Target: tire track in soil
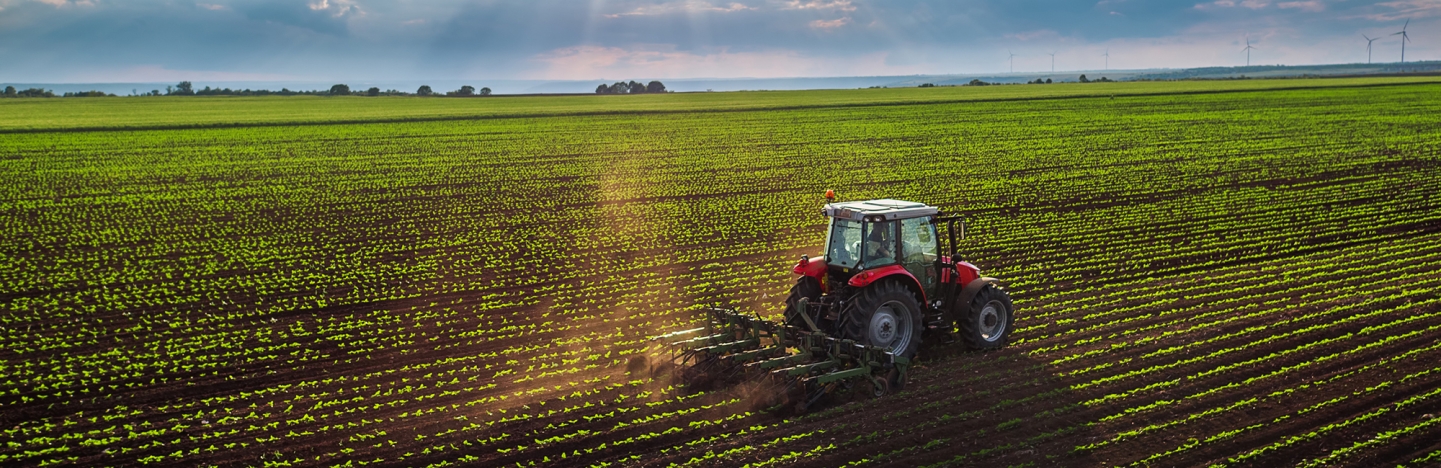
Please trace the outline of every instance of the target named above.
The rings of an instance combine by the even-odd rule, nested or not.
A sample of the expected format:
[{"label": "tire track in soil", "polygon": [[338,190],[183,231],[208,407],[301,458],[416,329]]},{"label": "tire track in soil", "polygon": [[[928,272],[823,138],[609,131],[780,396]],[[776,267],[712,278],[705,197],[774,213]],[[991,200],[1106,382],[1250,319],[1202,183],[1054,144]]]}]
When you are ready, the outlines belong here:
[{"label": "tire track in soil", "polygon": [[[1201,439],[1223,431],[1270,420],[1274,417],[1293,413],[1333,394],[1316,395],[1308,392],[1308,399],[1284,398],[1261,408],[1248,411],[1240,422],[1233,417],[1220,421],[1211,418],[1177,426],[1177,430],[1149,437],[1140,437],[1128,440],[1129,450],[1121,447],[1102,449],[1106,453],[1114,453],[1116,458],[1136,459],[1181,445],[1191,438]],[[1324,381],[1329,378],[1400,353],[1416,341],[1426,341],[1428,337],[1417,337],[1412,340],[1392,343],[1388,346],[1374,348],[1365,353],[1309,370],[1306,382]],[[1220,407],[1230,402],[1241,401],[1249,397],[1261,397],[1271,392],[1264,386],[1236,392],[1227,392],[1205,400],[1220,401],[1205,406]],[[1343,380],[1349,385],[1342,394],[1347,394],[1351,388],[1363,388],[1367,385],[1386,380],[1387,376],[1377,375],[1378,369],[1365,374],[1349,376]],[[1224,447],[1206,447],[1195,453],[1211,453],[1213,457],[1234,455],[1243,451],[1234,447],[1245,446],[1246,437],[1224,442]],[[1295,428],[1285,430],[1270,427],[1273,436],[1251,436],[1255,441],[1250,448],[1276,440],[1274,434],[1295,434]],[[1188,414],[1183,407],[1162,409],[1157,415],[1171,414],[1170,420],[1176,420]],[[1196,463],[1207,460],[1201,456],[1188,453],[1186,459]],[[1240,380],[1255,376],[1251,373],[1229,374]],[[1329,383],[1321,387],[1321,391],[1331,390],[1339,391],[1338,386]],[[1415,361],[1406,368],[1425,368],[1424,361]],[[1296,363],[1276,363],[1275,368],[1285,367]],[[1334,349],[1346,350],[1344,346],[1335,344]],[[1205,390],[1207,385],[1200,385],[1200,389]],[[1115,428],[1118,432],[1127,426]]]},{"label": "tire track in soil", "polygon": [[[718,452],[738,446],[758,445],[777,438],[841,427],[855,427],[854,431],[887,430],[895,425],[890,423],[846,422],[851,421],[913,410],[915,400],[924,399],[929,395],[954,395],[957,385],[967,385],[972,389],[1018,388],[1017,393],[999,394],[995,392],[987,393],[992,400],[999,401],[1003,397],[1036,396],[1055,390],[1033,372],[1040,372],[1044,367],[1035,364],[1010,366],[1010,362],[1028,360],[1022,352],[1002,350],[991,353],[963,353],[946,358],[942,361],[920,364],[907,387],[912,388],[894,396],[873,400],[863,398],[859,401],[843,404],[820,413],[789,419],[777,429],[749,436],[725,440],[725,444],[698,448],[693,452],[682,451],[676,455],[644,464],[652,465],[669,463],[699,455],[699,449]],[[1005,362],[1008,368],[1004,370],[995,370],[957,382],[953,380],[955,372],[946,372],[949,364],[951,370],[992,367],[996,362]],[[785,454],[789,449],[777,446],[773,451],[748,454],[746,460],[757,461],[776,453]],[[828,464],[827,460],[846,460],[850,455],[823,454],[818,463],[824,466]],[[1017,368],[1029,369],[1022,375],[1013,371]],[[800,443],[809,443],[812,439],[802,439]],[[731,462],[718,461],[722,466]]]},{"label": "tire track in soil", "polygon": [[[1229,463],[1226,456],[1208,460],[1199,456],[1186,458],[1187,462],[1211,464],[1226,463],[1231,466],[1272,466],[1283,465],[1294,466],[1308,459],[1323,456],[1334,449],[1350,445],[1355,441],[1405,420],[1415,421],[1417,415],[1412,411],[1429,412],[1441,411],[1441,397],[1433,397],[1400,411],[1390,412],[1336,432],[1326,433],[1317,438],[1288,446],[1269,453],[1254,461]],[[1387,407],[1413,396],[1427,393],[1437,388],[1438,378],[1424,381],[1358,399],[1348,399],[1347,404],[1308,414],[1306,418],[1294,418],[1287,420],[1287,424],[1268,425],[1267,430],[1238,441],[1231,442],[1233,447],[1240,447],[1232,454],[1241,454],[1253,449],[1325,426],[1327,422],[1342,421],[1374,411],[1378,408]]]},{"label": "tire track in soil", "polygon": [[[1141,445],[1139,452],[1113,448],[1095,452],[1092,456],[1106,463],[1113,463],[1117,460],[1136,460],[1141,455],[1149,455],[1156,450],[1155,441],[1143,440],[1147,437],[1128,439],[1129,446]],[[1071,415],[1070,419],[1073,424],[1085,421],[1098,421],[1099,417],[1110,416],[1116,409],[1108,405],[1081,410]],[[1377,356],[1391,356],[1395,351],[1386,347],[1375,351],[1370,354],[1354,358],[1352,363],[1339,363],[1333,367],[1342,368],[1322,375],[1333,375],[1343,370],[1376,360]],[[1165,420],[1168,415],[1175,419],[1190,414],[1185,407],[1164,407],[1147,413],[1147,418],[1137,424],[1149,421]],[[1225,396],[1209,397],[1204,400],[1192,403],[1196,405],[1205,405],[1209,400],[1240,401],[1249,396],[1259,396],[1269,392],[1268,388],[1251,388],[1251,394],[1233,395],[1229,393]],[[941,462],[945,461],[944,457],[928,454],[912,459],[904,459],[906,465],[917,465]],[[1184,441],[1187,435],[1205,435],[1204,429],[1196,429],[1197,424],[1187,423],[1184,427],[1200,433],[1175,435],[1164,438],[1167,442]],[[1205,427],[1217,426],[1223,429],[1236,426],[1233,420],[1228,422],[1201,421],[1200,426]],[[1067,446],[1067,441],[1059,441],[1060,445],[1049,451],[1038,451],[1044,453],[1071,453],[1073,446]],[[981,457],[982,464],[989,466],[1013,462],[1008,460],[995,460]],[[1118,427],[1093,426],[1095,431],[1110,433],[1126,428]],[[1204,381],[1190,386],[1202,389],[1213,388]],[[1131,403],[1132,408],[1152,402],[1147,400]],[[1173,392],[1183,395],[1188,394],[1183,387]],[[964,464],[975,464],[978,460],[968,458]],[[1177,375],[1163,376],[1157,380],[1164,381]],[[1098,391],[1085,396],[1095,396],[1103,394]],[[1405,349],[1403,342],[1395,346]],[[1236,380],[1245,379],[1243,375],[1235,377]],[[1182,463],[1182,465],[1192,465],[1195,463]],[[993,448],[997,446],[987,446],[983,448]],[[1030,426],[1023,423],[1022,427]]]}]

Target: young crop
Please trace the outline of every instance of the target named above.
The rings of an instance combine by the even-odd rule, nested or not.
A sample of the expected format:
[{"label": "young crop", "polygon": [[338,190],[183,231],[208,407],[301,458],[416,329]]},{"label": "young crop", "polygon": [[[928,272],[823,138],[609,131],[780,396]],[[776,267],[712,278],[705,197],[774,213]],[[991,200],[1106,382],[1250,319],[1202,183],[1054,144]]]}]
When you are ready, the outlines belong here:
[{"label": "young crop", "polygon": [[[225,99],[0,103],[0,346],[0,465],[387,466],[845,465],[850,464],[1040,466],[1272,462],[1425,464],[1437,460],[1434,448],[1402,450],[1433,438],[1438,355],[1441,182],[1441,100],[1435,78],[1103,83],[1071,86],[684,94],[620,100],[591,96],[470,100]],[[826,223],[815,213],[827,188],[847,199],[894,198],[926,202],[970,220],[961,256],[1010,283],[1019,315],[1012,343],[995,353],[950,353],[943,333],[931,338],[904,391],[879,400],[843,401],[799,418],[759,412],[749,387],[688,388],[653,335],[701,325],[697,306],[722,304],[773,317],[791,285],[796,258],[820,253]]]}]

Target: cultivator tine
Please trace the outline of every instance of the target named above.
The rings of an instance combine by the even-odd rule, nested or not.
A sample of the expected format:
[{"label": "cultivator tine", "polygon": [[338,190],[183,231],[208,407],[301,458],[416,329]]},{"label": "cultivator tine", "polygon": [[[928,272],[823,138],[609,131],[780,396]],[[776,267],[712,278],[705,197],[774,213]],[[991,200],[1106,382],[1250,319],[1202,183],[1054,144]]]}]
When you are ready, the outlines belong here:
[{"label": "cultivator tine", "polygon": [[753,366],[761,370],[772,370],[790,364],[794,364],[804,362],[811,360],[811,356],[807,351],[806,353],[784,356],[756,362],[748,363],[747,366]]},{"label": "cultivator tine", "polygon": [[840,361],[832,360],[828,360],[809,364],[800,365],[788,368],[778,369],[771,371],[774,374],[781,374],[794,377],[798,377],[808,375],[813,372],[834,368],[841,365]]}]

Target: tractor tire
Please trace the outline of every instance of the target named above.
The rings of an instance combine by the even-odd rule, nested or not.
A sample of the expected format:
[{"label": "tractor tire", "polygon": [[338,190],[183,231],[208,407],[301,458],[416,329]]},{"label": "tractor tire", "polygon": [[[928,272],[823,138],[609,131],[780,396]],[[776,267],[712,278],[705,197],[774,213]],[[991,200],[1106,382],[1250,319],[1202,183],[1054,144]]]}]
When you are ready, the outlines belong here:
[{"label": "tractor tire", "polygon": [[910,289],[895,281],[883,281],[868,286],[847,301],[842,318],[841,337],[863,344],[887,349],[897,356],[912,358],[920,347],[923,323],[919,303]]},{"label": "tractor tire", "polygon": [[961,339],[974,349],[983,350],[995,349],[1004,346],[1015,327],[1013,304],[1008,293],[997,286],[991,285],[984,288],[977,294],[968,308],[958,321],[957,328]]},{"label": "tractor tire", "polygon": [[820,317],[814,312],[818,309],[813,305],[818,303],[823,293],[820,282],[816,278],[808,276],[801,276],[790,290],[789,295],[785,301],[784,315],[786,324],[806,330],[810,329],[805,320],[801,318],[796,308],[796,304],[804,297],[812,306],[808,307],[808,313],[817,326],[821,326]]}]

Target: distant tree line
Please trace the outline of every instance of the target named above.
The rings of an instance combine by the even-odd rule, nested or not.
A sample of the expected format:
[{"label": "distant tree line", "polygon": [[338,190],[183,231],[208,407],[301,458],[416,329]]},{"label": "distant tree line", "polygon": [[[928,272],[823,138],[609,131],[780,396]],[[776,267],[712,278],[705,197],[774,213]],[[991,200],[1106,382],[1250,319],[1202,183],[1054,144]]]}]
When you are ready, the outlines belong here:
[{"label": "distant tree line", "polygon": [[422,85],[413,94],[393,89],[383,91],[376,87],[372,87],[365,90],[353,90],[346,84],[335,84],[328,91],[320,92],[314,92],[314,94],[336,96],[343,95],[366,96],[420,96],[424,97],[437,96],[465,97],[474,96],[489,96],[493,93],[489,87],[483,87],[478,90],[472,86],[465,85],[456,90],[439,93],[435,92],[429,85]]},{"label": "distant tree line", "polygon": [[57,96],[53,91],[40,88],[31,88],[23,90],[18,90],[12,86],[6,86],[2,92],[0,92],[0,97],[11,98],[18,98],[41,97],[45,98],[58,97],[113,97],[116,95],[95,90],[75,92],[66,92],[61,95]]},{"label": "distant tree line", "polygon": [[52,91],[39,88],[31,88],[23,90],[18,90],[12,86],[6,86],[1,96],[8,98],[39,97],[57,97]]},{"label": "distant tree line", "polygon": [[596,89],[596,94],[633,94],[656,93],[663,93],[667,92],[664,84],[659,81],[652,81],[647,84],[642,84],[635,81],[617,82],[610,85],[600,84]]}]

